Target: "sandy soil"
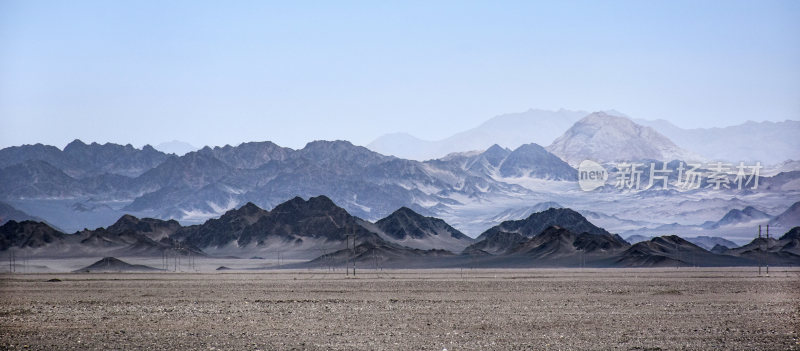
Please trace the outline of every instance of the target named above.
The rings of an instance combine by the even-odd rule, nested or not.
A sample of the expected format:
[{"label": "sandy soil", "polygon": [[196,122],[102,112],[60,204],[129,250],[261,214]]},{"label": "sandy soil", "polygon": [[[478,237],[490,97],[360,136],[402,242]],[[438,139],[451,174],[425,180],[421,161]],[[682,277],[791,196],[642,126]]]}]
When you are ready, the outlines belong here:
[{"label": "sandy soil", "polygon": [[[772,350],[800,349],[800,270],[772,269],[770,277],[757,277],[753,269],[670,269],[539,270],[407,271],[361,272],[356,279],[346,279],[341,272],[312,271],[241,273],[68,274],[64,273],[3,275],[0,279],[0,349],[66,350],[71,349],[122,349],[275,350],[291,349],[330,350],[524,350],[605,349],[638,350],[679,349]],[[54,277],[61,282],[47,282]]]}]

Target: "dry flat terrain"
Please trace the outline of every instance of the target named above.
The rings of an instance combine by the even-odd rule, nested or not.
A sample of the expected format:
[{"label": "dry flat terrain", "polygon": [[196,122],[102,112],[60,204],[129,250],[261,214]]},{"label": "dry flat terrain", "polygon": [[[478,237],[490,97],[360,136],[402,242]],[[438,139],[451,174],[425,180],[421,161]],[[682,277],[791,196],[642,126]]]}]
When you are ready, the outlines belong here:
[{"label": "dry flat terrain", "polygon": [[[800,349],[800,270],[771,269],[771,277],[757,277],[754,269],[672,269],[543,270],[399,271],[360,274],[356,279],[345,279],[344,274],[318,271],[198,274],[178,273],[131,274],[49,274],[5,275],[0,278],[0,348],[51,350],[74,349],[125,349],[272,350],[276,349],[345,350],[418,350],[601,349],[646,350],[671,349],[782,350]],[[54,277],[61,282],[47,282]]]}]

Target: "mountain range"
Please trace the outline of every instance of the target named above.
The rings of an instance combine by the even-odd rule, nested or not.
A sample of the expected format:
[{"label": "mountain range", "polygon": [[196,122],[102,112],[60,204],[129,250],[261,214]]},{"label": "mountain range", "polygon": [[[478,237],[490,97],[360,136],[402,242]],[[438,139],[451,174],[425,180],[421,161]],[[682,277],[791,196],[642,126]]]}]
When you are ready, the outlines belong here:
[{"label": "mountain range", "polygon": [[75,140],[61,150],[55,147],[41,144],[17,146],[0,149],[0,168],[5,168],[13,165],[30,163],[32,161],[39,161],[55,168],[72,178],[82,178],[113,175],[135,177],[157,166],[167,159],[168,155],[155,149],[149,145],[145,145],[142,149],[138,149],[129,144],[125,146],[111,143],[101,144],[94,143],[86,144],[79,140]]},{"label": "mountain range", "polygon": [[[759,238],[740,248],[707,250],[676,236],[659,237],[631,245],[620,237],[594,225],[578,213],[568,208],[553,208],[533,214],[524,220],[504,222],[488,230],[476,240],[465,236],[440,219],[423,216],[407,208],[400,208],[387,217],[373,223],[353,216],[324,195],[305,199],[297,197],[266,211],[250,203],[200,225],[182,226],[174,220],[166,221],[125,215],[110,227],[65,234],[41,222],[11,220],[0,227],[0,251],[15,250],[22,256],[51,258],[96,256],[157,257],[180,255],[223,257],[278,256],[302,261],[286,266],[296,268],[340,265],[355,261],[363,267],[462,267],[466,265],[486,267],[577,266],[608,267],[679,266],[727,266],[750,265],[762,261],[778,264],[800,264],[800,227],[795,227],[780,238]],[[111,258],[107,258],[87,268],[93,270],[131,268]]]},{"label": "mountain range", "polygon": [[[612,111],[579,116],[567,111],[560,111],[570,123],[562,132],[546,131],[559,140],[546,148],[534,143],[522,143],[513,148],[490,143],[484,150],[451,153],[438,159],[419,161],[384,155],[346,141],[314,141],[297,150],[267,142],[249,142],[235,146],[207,147],[178,156],[161,152],[147,146],[139,150],[128,145],[86,143],[76,140],[62,150],[46,145],[26,145],[0,150],[0,199],[17,220],[29,219],[42,220],[68,232],[110,225],[124,214],[168,220],[173,219],[184,225],[201,224],[249,202],[261,208],[271,208],[297,196],[309,198],[324,193],[354,216],[374,222],[404,207],[426,217],[442,218],[460,233],[473,238],[503,221],[523,218],[548,208],[531,208],[541,203],[573,208],[603,227],[626,236],[680,234],[686,236],[722,236],[741,244],[753,237],[752,226],[766,220],[788,228],[800,224],[796,213],[763,220],[753,217],[785,212],[800,194],[800,173],[797,162],[784,162],[777,168],[764,169],[757,189],[710,189],[708,179],[701,179],[699,189],[677,189],[675,171],[670,175],[669,190],[658,186],[640,191],[622,191],[613,185],[621,173],[608,163],[609,178],[605,186],[591,192],[581,192],[576,182],[578,171],[563,160],[636,158],[649,165],[649,158],[690,157],[665,137]],[[516,122],[521,132],[537,119],[523,115],[499,118],[495,124],[510,128]],[[685,161],[676,160],[665,164],[674,171]],[[640,175],[643,187],[651,177],[645,170]],[[734,209],[747,212],[736,216]],[[730,218],[719,220],[731,211]],[[701,170],[710,172],[707,164]]]},{"label": "mountain range", "polygon": [[[385,156],[345,141],[316,141],[299,150],[281,147],[270,142],[246,143],[240,145],[201,149],[183,156],[163,155],[163,161],[135,177],[107,173],[84,177],[71,176],[46,160],[37,159],[40,146],[24,147],[2,150],[21,162],[0,169],[0,197],[11,202],[29,204],[31,199],[73,201],[69,208],[84,210],[78,215],[89,216],[94,204],[109,202],[125,205],[120,210],[166,219],[174,218],[186,222],[199,222],[217,215],[242,203],[253,202],[263,207],[270,207],[295,196],[312,196],[324,192],[359,216],[368,219],[379,219],[397,208],[406,206],[422,213],[432,213],[430,208],[456,205],[466,200],[508,196],[530,192],[523,187],[501,181],[500,177],[527,177],[558,180],[573,180],[577,171],[536,144],[526,144],[514,150],[493,147],[481,153],[453,155],[447,158],[422,162]],[[67,223],[56,223],[66,228],[75,228]],[[56,215],[71,218],[72,213]],[[144,155],[152,152],[140,149]],[[69,145],[83,144],[77,141]]]}]

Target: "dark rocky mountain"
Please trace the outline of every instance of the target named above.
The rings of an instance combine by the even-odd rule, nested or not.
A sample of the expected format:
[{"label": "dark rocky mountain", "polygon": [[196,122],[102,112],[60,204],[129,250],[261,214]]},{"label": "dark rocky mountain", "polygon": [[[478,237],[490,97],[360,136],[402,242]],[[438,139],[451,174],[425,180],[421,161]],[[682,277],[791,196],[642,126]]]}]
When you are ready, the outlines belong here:
[{"label": "dark rocky mountain", "polygon": [[[442,249],[459,252],[475,241],[449,225],[441,219],[423,216],[406,207],[402,207],[374,224],[375,230],[385,240],[413,248],[424,249]],[[369,229],[373,229],[367,224],[361,224]]]},{"label": "dark rocky mountain", "polygon": [[800,240],[800,227],[793,227],[782,236],[778,239],[781,240]]},{"label": "dark rocky mountain", "polygon": [[230,210],[220,217],[216,219],[211,219],[200,225],[196,225],[184,228],[177,233],[174,237],[180,240],[185,240],[199,247],[205,248],[212,247],[223,247],[235,241],[240,237],[243,230],[258,221],[261,217],[265,216],[268,212],[258,207],[252,203],[249,202],[238,209]]},{"label": "dark rocky mountain", "polygon": [[687,266],[740,266],[748,263],[733,257],[714,254],[676,235],[656,237],[650,240],[637,243],[613,258],[613,263],[618,266],[641,267],[664,267]]},{"label": "dark rocky mountain", "polygon": [[136,265],[128,263],[113,257],[106,257],[90,265],[74,271],[74,273],[88,273],[111,272],[148,272],[158,271],[162,270],[144,265]]},{"label": "dark rocky mountain", "polygon": [[525,241],[510,249],[506,254],[515,255],[524,255],[534,259],[540,260],[551,259],[551,260],[562,259],[571,256],[575,256],[580,253],[589,254],[610,253],[617,252],[630,246],[628,243],[616,236],[609,234],[594,234],[586,233],[576,234],[569,230],[558,226],[550,226],[539,234]]},{"label": "dark rocky mountain", "polygon": [[325,196],[317,196],[306,200],[296,197],[275,207],[269,211],[265,211],[250,203],[237,210],[231,210],[217,220],[210,220],[203,224],[184,228],[175,234],[175,238],[201,248],[206,252],[220,254],[224,253],[239,254],[245,252],[249,255],[266,252],[281,251],[288,257],[316,257],[326,249],[336,249],[344,247],[348,235],[354,235],[356,242],[382,242],[379,236],[359,225],[358,220]]},{"label": "dark rocky mountain", "polygon": [[169,237],[180,229],[181,225],[176,220],[170,220],[166,221],[152,218],[138,218],[131,215],[124,215],[117,222],[105,229],[110,233],[116,233],[133,232],[141,234],[153,240],[160,240]]},{"label": "dark rocky mountain", "polygon": [[103,228],[99,228],[94,230],[85,230],[64,238],[69,242],[73,244],[76,239],[81,247],[87,251],[92,250],[129,256],[159,256],[165,251],[173,249],[168,243],[161,243],[133,230],[125,230],[117,232],[113,232]]},{"label": "dark rocky mountain", "polygon": [[4,251],[13,247],[23,249],[35,249],[39,248],[63,241],[65,235],[42,222],[28,221],[17,222],[13,219],[0,226],[0,251]]},{"label": "dark rocky mountain", "polygon": [[[489,235],[495,232],[504,232],[517,233],[527,237],[532,237],[537,235],[542,232],[547,228],[553,226],[558,226],[573,232],[581,233],[586,232],[591,234],[604,235],[611,235],[607,231],[594,225],[579,213],[573,210],[566,208],[550,208],[550,209],[532,214],[528,218],[521,220],[506,221],[489,229],[476,238],[478,241],[483,240]],[[624,241],[620,238],[619,240]]]},{"label": "dark rocky mountain", "polygon": [[464,253],[471,254],[502,254],[507,252],[521,243],[527,240],[528,238],[518,233],[512,233],[500,231],[493,231],[485,236],[483,239],[471,245],[464,249]]},{"label": "dark rocky mountain", "polygon": [[443,262],[447,262],[456,256],[451,251],[434,249],[428,250],[414,249],[387,242],[365,242],[357,245],[354,249],[341,249],[331,253],[327,253],[306,263],[295,265],[299,267],[312,267],[341,266],[355,261],[358,268],[363,269],[402,268],[426,268],[442,266]]},{"label": "dark rocky mountain", "polygon": [[19,222],[12,220],[0,227],[0,252],[12,248],[23,250],[26,254],[44,257],[76,257],[109,253],[130,256],[160,256],[165,252],[183,255],[204,255],[200,249],[189,244],[179,242],[167,236],[180,226],[174,221],[162,221],[154,219],[138,219],[132,216],[125,216],[116,223],[108,228],[98,228],[94,230],[85,229],[74,234],[65,234],[42,222],[27,221]]},{"label": "dark rocky mountain", "polygon": [[316,239],[324,241],[343,242],[347,235],[355,235],[356,241],[380,241],[377,235],[356,224],[358,220],[325,196],[317,196],[307,200],[297,197],[277,206],[249,227],[245,228],[237,241],[240,246],[244,246],[254,243],[260,244],[273,237],[284,241],[299,242]]},{"label": "dark rocky mountain", "polygon": [[470,261],[464,263],[472,266],[487,267],[577,267],[581,266],[606,267],[618,265],[612,259],[631,246],[617,235],[607,234],[591,234],[586,232],[578,234],[559,226],[549,226],[540,233],[532,237],[527,237],[517,233],[493,232],[487,235],[486,239],[472,245],[466,249],[462,255],[470,257]]},{"label": "dark rocky mountain", "polygon": [[740,247],[727,250],[723,254],[749,259],[751,264],[786,265],[795,265],[800,264],[800,226],[792,228],[779,238],[767,237],[756,238],[749,243]]}]

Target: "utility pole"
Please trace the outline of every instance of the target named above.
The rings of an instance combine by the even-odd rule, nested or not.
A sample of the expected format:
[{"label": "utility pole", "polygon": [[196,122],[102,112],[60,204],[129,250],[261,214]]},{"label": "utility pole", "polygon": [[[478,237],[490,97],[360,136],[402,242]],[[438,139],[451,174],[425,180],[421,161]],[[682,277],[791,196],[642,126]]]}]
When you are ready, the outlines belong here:
[{"label": "utility pole", "polygon": [[[766,249],[769,250],[769,224],[767,224],[766,227],[766,240],[767,238],[766,247],[767,245]],[[769,276],[769,259],[770,258],[766,257],[766,275]]]},{"label": "utility pole", "polygon": [[[763,253],[759,252],[758,263],[758,274],[759,278],[761,276],[762,264],[762,254]],[[761,231],[761,225],[759,225],[758,230],[758,239],[761,239],[762,238]],[[761,246],[760,240],[759,241],[759,246]],[[761,247],[758,248],[761,249]],[[761,251],[763,250],[758,250]]]},{"label": "utility pole", "polygon": [[[346,248],[351,250],[350,256],[348,258],[346,266],[346,275],[349,275],[349,268],[351,260],[352,262],[352,266],[353,274],[354,278],[356,274],[355,269],[355,248],[356,244],[355,231],[348,232],[346,228],[346,235],[345,233],[346,241]],[[350,248],[350,238],[352,238],[353,244],[352,248]],[[347,228],[347,226],[344,227]]]}]

